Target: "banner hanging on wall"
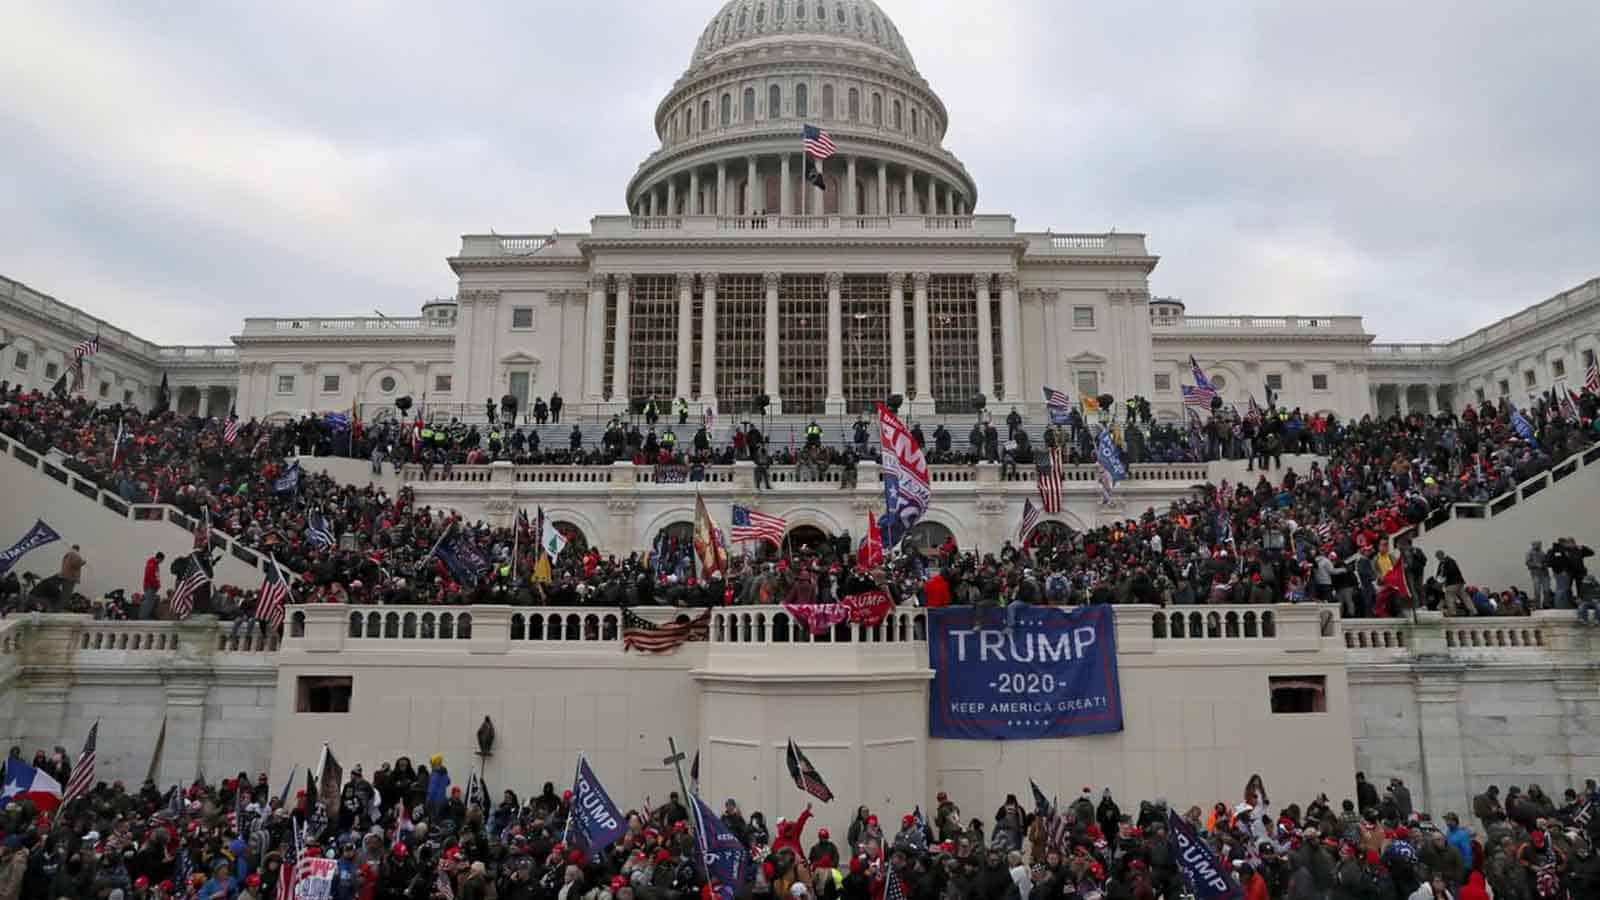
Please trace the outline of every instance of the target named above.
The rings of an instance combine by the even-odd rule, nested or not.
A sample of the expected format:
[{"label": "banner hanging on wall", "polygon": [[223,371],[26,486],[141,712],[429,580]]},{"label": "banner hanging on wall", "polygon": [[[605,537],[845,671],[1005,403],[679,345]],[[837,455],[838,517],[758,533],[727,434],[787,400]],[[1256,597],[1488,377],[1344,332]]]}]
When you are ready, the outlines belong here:
[{"label": "banner hanging on wall", "polygon": [[1014,629],[1007,630],[1003,612],[965,607],[928,610],[928,645],[934,677],[930,692],[930,737],[977,740],[1054,738],[1116,732],[1124,729],[1116,655],[1114,613],[1109,606],[1101,605],[1071,610],[1032,606],[1018,612]]}]

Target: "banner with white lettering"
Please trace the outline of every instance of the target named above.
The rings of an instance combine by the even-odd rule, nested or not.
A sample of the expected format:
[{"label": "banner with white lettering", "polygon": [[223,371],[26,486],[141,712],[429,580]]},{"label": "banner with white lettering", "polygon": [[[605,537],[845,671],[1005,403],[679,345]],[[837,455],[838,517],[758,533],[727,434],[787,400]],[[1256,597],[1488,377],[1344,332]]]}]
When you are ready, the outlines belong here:
[{"label": "banner with white lettering", "polygon": [[584,757],[579,756],[566,835],[567,840],[574,846],[585,851],[591,860],[595,859],[627,831],[627,821],[609,796]]},{"label": "banner with white lettering", "polygon": [[295,865],[290,896],[297,900],[331,900],[333,893],[333,887],[338,868],[338,861],[330,858],[302,856]]},{"label": "banner with white lettering", "polygon": [[1055,738],[1122,731],[1123,719],[1116,654],[1114,614],[1109,606],[1098,605],[1071,610],[1038,606],[1019,608],[1013,628],[1008,629],[1001,611],[958,607],[928,610],[928,645],[934,677],[930,691],[930,737],[979,740]]},{"label": "banner with white lettering", "polygon": [[1173,810],[1169,809],[1168,831],[1171,856],[1178,865],[1184,880],[1197,900],[1236,900],[1242,893],[1238,884],[1223,869],[1217,856],[1192,827]]}]

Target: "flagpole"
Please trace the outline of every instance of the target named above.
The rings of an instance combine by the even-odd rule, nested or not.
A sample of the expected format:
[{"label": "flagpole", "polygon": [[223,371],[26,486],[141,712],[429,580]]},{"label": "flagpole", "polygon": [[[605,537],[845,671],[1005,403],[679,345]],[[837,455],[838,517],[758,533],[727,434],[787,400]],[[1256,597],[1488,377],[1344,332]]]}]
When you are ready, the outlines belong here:
[{"label": "flagpole", "polygon": [[675,739],[669,736],[669,755],[663,762],[673,765],[679,782],[682,794],[692,813],[688,818],[688,827],[700,851],[696,853],[699,871],[705,883],[710,885],[711,877],[705,858],[706,836],[700,832],[698,817],[698,796],[689,791],[682,765],[685,756],[676,746]]}]

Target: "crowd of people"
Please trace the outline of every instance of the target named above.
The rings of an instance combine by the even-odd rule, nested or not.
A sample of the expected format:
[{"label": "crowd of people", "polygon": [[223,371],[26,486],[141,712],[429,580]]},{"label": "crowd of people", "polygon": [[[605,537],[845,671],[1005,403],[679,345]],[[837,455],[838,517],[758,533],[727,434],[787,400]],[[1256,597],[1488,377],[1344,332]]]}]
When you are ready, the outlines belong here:
[{"label": "crowd of people", "polygon": [[[993,553],[909,541],[879,565],[861,566],[851,536],[733,558],[725,571],[700,572],[686,534],[663,533],[651,546],[607,554],[569,529],[566,548],[544,567],[529,528],[491,527],[418,502],[412,490],[350,485],[298,468],[295,457],[342,449],[375,460],[530,459],[515,434],[389,422],[373,426],[309,417],[279,425],[150,413],[0,385],[0,431],[38,453],[60,454],[62,465],[130,502],[166,503],[276,559],[294,578],[293,601],[408,604],[637,605],[709,606],[730,603],[823,602],[877,588],[904,604],[1263,603],[1311,601],[1337,603],[1347,616],[1399,616],[1414,604],[1455,614],[1521,614],[1549,606],[1600,611],[1585,560],[1592,552],[1570,536],[1559,536],[1537,561],[1530,550],[1527,585],[1480,585],[1453,558],[1430,558],[1403,534],[1447,504],[1485,501],[1596,442],[1597,396],[1585,393],[1568,415],[1553,396],[1522,410],[1486,403],[1456,413],[1362,418],[1354,423],[1271,408],[1241,417],[1220,408],[1196,430],[1171,438],[1201,457],[1234,455],[1261,464],[1254,483],[1207,485],[1162,513],[1151,510],[1113,524],[1076,532],[1049,522]],[[151,560],[130,589],[92,600],[73,594],[82,557],[49,578],[30,580],[13,572],[0,582],[0,605],[92,609],[112,617],[159,617],[189,565],[214,566],[204,535],[193,554]],[[863,421],[842,446],[809,439],[800,448],[771,453],[755,429],[738,429],[727,446],[711,447],[703,427],[688,451],[656,449],[701,467],[754,458],[759,468],[791,453],[803,464],[852,466],[877,454]],[[1076,410],[1043,432],[1043,443],[1077,452],[1093,428],[1110,427],[1127,462],[1163,458],[1166,428],[1132,408],[1122,421],[1089,422]],[[1008,437],[997,449],[993,423],[977,423],[972,456],[1014,466],[1036,464],[1027,431],[1014,411],[1003,422]],[[195,607],[250,622],[256,585],[213,585]],[[466,579],[432,552],[447,532],[466,542],[490,565]],[[568,450],[570,462],[630,453],[639,429],[616,420],[595,449]],[[1405,575],[1406,591],[1385,590],[1385,576],[1398,565]],[[928,451],[938,461],[951,441],[941,424]]]},{"label": "crowd of people", "polygon": [[[1405,782],[1392,778],[1382,790],[1358,772],[1352,798],[1278,805],[1259,776],[1252,776],[1237,800],[1172,809],[1162,797],[1122,806],[1111,790],[1088,787],[1064,804],[1035,794],[1026,805],[1010,794],[991,817],[941,792],[929,811],[858,808],[845,834],[808,830],[811,806],[772,824],[731,796],[720,805],[720,827],[735,839],[742,855],[738,883],[725,883],[696,850],[695,821],[680,794],[626,811],[626,830],[609,846],[589,845],[583,829],[569,826],[573,795],[546,781],[538,794],[491,793],[482,779],[453,777],[440,754],[417,766],[406,756],[348,776],[323,769],[324,784],[274,786],[248,774],[163,790],[151,780],[132,791],[120,781],[100,781],[58,810],[41,809],[32,797],[0,806],[0,900],[257,900],[274,897],[301,859],[334,860],[324,896],[336,900],[748,900],[1173,900],[1195,896],[1169,827],[1200,841],[1214,854],[1221,878],[1247,900],[1577,900],[1600,896],[1599,793],[1593,780],[1555,800],[1536,786],[1487,789],[1473,800],[1470,817],[1448,810],[1438,818],[1419,808]],[[64,782],[71,776],[64,751],[37,754],[33,764]]]}]

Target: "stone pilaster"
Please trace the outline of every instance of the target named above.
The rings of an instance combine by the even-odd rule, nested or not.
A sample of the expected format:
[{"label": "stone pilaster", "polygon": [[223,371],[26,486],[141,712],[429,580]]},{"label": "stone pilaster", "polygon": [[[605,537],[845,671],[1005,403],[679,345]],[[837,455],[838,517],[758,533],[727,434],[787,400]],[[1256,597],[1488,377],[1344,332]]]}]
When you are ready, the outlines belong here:
[{"label": "stone pilaster", "polygon": [[1418,708],[1420,756],[1423,776],[1422,792],[1425,799],[1420,808],[1443,811],[1469,809],[1473,792],[1467,778],[1458,705],[1462,677],[1466,669],[1465,663],[1427,660],[1418,662],[1414,668],[1415,692]]}]

